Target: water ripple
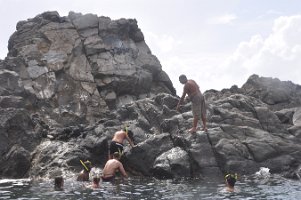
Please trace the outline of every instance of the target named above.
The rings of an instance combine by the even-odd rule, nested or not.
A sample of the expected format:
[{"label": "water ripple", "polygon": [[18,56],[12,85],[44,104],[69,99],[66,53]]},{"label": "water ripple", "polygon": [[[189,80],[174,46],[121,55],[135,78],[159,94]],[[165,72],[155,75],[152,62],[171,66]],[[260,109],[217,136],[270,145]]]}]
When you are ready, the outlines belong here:
[{"label": "water ripple", "polygon": [[222,179],[218,182],[210,182],[199,179],[165,180],[159,180],[151,178],[132,177],[127,180],[118,180],[114,183],[101,183],[101,187],[95,190],[86,188],[87,183],[80,183],[70,179],[65,180],[64,191],[53,191],[53,180],[35,181],[31,181],[27,179],[4,179],[0,180],[0,199],[17,199],[21,200],[46,199],[167,199],[229,199],[244,199],[251,200],[255,199],[280,200],[299,200],[301,195],[301,181],[289,180],[276,175],[271,176],[262,178],[254,176],[242,177],[239,179],[235,187],[236,192],[230,193],[225,191],[224,181]]}]

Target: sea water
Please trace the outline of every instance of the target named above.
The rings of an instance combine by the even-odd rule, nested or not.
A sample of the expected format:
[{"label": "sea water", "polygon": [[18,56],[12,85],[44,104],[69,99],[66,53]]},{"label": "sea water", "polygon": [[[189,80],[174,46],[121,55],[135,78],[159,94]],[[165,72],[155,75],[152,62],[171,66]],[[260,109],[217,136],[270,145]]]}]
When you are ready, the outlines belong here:
[{"label": "sea water", "polygon": [[132,177],[123,180],[118,178],[114,183],[104,182],[100,184],[100,188],[96,189],[88,189],[86,186],[90,183],[83,183],[75,181],[75,178],[70,178],[65,180],[63,191],[55,191],[53,187],[53,180],[43,180],[35,181],[28,179],[0,179],[0,199],[18,199],[22,200],[29,199],[113,199],[184,199],[239,199],[256,200],[260,199],[287,200],[301,200],[301,181],[286,179],[278,175],[267,175],[255,174],[252,176],[245,176],[239,177],[235,187],[236,192],[226,192],[225,185],[222,179],[218,181],[206,181],[200,178],[196,179],[184,179],[160,180],[152,178]]}]

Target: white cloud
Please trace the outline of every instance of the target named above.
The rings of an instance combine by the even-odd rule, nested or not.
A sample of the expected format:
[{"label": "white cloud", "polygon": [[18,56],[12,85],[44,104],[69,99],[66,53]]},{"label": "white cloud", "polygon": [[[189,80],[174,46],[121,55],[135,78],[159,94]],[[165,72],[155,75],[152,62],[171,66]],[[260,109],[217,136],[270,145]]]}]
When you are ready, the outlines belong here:
[{"label": "white cloud", "polygon": [[199,85],[202,92],[209,89],[225,87],[225,82],[220,78],[225,76],[221,75],[217,67],[220,62],[225,59],[225,55],[206,55],[200,52],[196,52],[188,55],[172,56],[167,56],[160,59],[163,69],[169,76],[173,84],[176,89],[178,95],[181,95],[183,89],[183,85],[179,83],[178,79],[179,75],[184,74],[190,79],[195,80]]},{"label": "white cloud", "polygon": [[153,47],[151,48],[155,48],[161,53],[166,53],[170,52],[175,49],[178,45],[182,44],[182,42],[178,40],[176,40],[173,36],[164,34],[165,35],[159,35],[152,32],[146,31],[144,32],[147,42],[152,43]]},{"label": "white cloud", "polygon": [[236,18],[237,20],[237,16],[234,14],[226,14],[224,15],[215,17],[208,20],[208,23],[211,24],[228,24],[232,23]]},{"label": "white cloud", "polygon": [[276,10],[268,10],[267,13],[269,15],[279,15],[283,14],[283,12]]},{"label": "white cloud", "polygon": [[265,19],[277,16],[279,16],[283,15],[283,12],[276,10],[271,9],[271,10],[266,11],[264,14],[257,17],[258,20],[265,20]]},{"label": "white cloud", "polygon": [[265,38],[260,35],[256,35],[246,42],[241,42],[232,56],[228,58],[224,64],[220,66],[223,71],[233,78],[233,83],[236,82],[239,86],[244,83],[251,74],[257,74],[261,76],[272,77],[276,77],[282,80],[290,80],[296,83],[300,84],[301,70],[300,63],[301,65],[301,15],[295,15],[297,16],[281,17],[277,18],[274,22],[272,32]]}]

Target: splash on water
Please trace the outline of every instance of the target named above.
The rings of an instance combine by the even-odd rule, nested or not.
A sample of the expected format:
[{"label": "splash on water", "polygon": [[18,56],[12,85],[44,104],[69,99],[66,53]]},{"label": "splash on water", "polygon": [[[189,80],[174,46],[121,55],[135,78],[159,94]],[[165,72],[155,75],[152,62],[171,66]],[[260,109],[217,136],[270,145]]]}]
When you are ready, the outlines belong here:
[{"label": "splash on water", "polygon": [[254,174],[260,177],[266,178],[270,177],[270,171],[269,173],[270,169],[265,167],[260,167],[260,170]]},{"label": "splash on water", "polygon": [[93,167],[90,172],[89,177],[90,180],[93,180],[93,177],[100,177],[102,174],[102,169],[100,168]]}]

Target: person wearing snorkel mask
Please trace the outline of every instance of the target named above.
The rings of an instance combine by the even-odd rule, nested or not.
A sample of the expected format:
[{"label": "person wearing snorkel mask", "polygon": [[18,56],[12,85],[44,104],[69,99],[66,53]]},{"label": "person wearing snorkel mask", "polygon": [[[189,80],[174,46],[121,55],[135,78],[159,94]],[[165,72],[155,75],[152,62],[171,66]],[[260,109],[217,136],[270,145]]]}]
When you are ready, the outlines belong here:
[{"label": "person wearing snorkel mask", "polygon": [[80,173],[77,178],[77,181],[89,181],[89,174],[92,168],[92,164],[91,162],[87,160],[88,161],[83,162],[80,160],[81,163],[84,168]]},{"label": "person wearing snorkel mask", "polygon": [[114,153],[117,152],[121,155],[122,155],[123,151],[123,144],[124,140],[127,140],[131,146],[132,147],[134,147],[134,143],[133,132],[126,127],[126,128],[123,129],[116,132],[115,133],[110,144],[109,153],[109,159],[112,159]]},{"label": "person wearing snorkel mask", "polygon": [[225,177],[226,187],[226,191],[230,192],[234,192],[234,186],[237,180],[237,174],[227,174]]}]

